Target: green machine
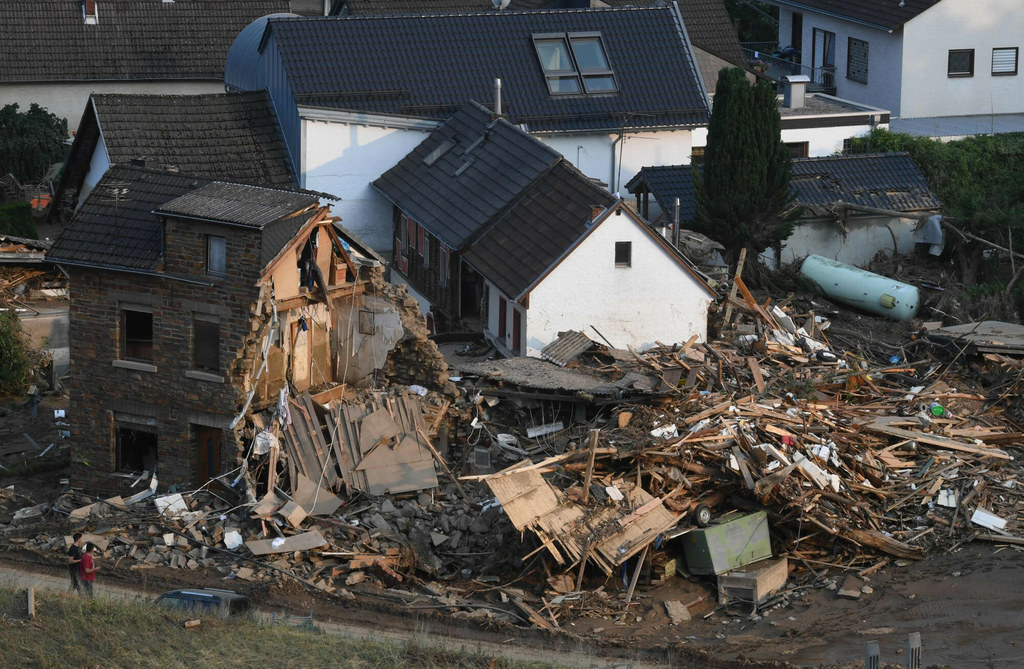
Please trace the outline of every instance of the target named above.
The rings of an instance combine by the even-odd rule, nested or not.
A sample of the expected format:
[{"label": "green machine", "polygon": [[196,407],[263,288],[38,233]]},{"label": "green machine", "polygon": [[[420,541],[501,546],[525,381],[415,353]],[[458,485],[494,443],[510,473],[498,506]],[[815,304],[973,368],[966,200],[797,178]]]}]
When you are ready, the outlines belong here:
[{"label": "green machine", "polygon": [[730,514],[715,521],[708,527],[693,529],[681,536],[688,569],[694,575],[717,575],[772,556],[766,511],[742,515]]}]

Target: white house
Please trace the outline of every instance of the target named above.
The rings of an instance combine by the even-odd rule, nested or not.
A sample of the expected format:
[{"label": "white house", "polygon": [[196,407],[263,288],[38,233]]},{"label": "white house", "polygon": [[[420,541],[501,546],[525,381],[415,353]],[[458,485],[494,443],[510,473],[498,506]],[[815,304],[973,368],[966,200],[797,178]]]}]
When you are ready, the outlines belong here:
[{"label": "white house", "polygon": [[3,0],[0,4],[0,106],[16,102],[24,112],[34,103],[67,120],[70,134],[75,132],[90,93],[166,94],[171,95],[223,92],[224,65],[228,50],[238,32],[258,17],[290,11],[289,0],[250,0],[246,2],[210,2],[206,0],[177,0],[173,2],[154,0]]},{"label": "white house", "polygon": [[794,46],[801,53],[802,65],[809,68],[815,81],[832,88],[839,97],[891,110],[894,119],[990,116],[1024,113],[1024,90],[1020,78],[1019,52],[1024,39],[1024,13],[1018,0],[909,0],[880,2],[817,0],[766,0],[779,8],[779,44]]},{"label": "white house", "polygon": [[657,340],[668,344],[706,335],[707,307],[714,294],[694,267],[636,214],[548,146],[476,103],[468,104],[373,184],[393,205],[393,280],[405,281],[425,305],[437,330],[461,326],[478,327],[502,352],[511,355],[536,355],[562,331],[595,328],[618,347],[650,348]]},{"label": "white house", "polygon": [[[350,228],[377,249],[391,251],[391,207],[369,184],[412,150],[468,100],[484,103],[562,154],[582,172],[604,184],[613,194],[644,164],[675,162],[691,153],[693,129],[706,125],[709,115],[708,99],[683,19],[676,5],[598,9],[294,19],[274,18],[256,22],[240,33],[228,56],[224,79],[229,90],[269,90],[300,186],[338,195],[342,201],[332,208]],[[500,80],[500,103],[495,80]]]}]

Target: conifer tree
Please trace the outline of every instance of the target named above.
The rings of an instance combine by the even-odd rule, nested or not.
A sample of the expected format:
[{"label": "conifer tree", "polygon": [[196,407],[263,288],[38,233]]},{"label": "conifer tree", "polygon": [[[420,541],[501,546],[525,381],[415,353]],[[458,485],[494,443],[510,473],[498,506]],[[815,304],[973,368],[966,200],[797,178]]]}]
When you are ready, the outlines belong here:
[{"label": "conifer tree", "polygon": [[724,245],[728,256],[733,259],[744,245],[755,255],[789,237],[798,212],[793,205],[794,196],[790,189],[791,162],[786,148],[781,141],[781,121],[771,83],[762,79],[752,86],[741,68],[727,68],[720,71],[710,122],[703,170],[694,168],[699,230]]}]

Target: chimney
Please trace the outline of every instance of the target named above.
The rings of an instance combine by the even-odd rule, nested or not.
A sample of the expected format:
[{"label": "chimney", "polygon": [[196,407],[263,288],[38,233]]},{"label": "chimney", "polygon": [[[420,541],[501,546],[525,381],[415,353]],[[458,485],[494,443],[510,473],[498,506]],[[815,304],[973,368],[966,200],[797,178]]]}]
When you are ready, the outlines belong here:
[{"label": "chimney", "polygon": [[595,204],[591,206],[592,208],[591,217],[591,221],[595,221],[599,217],[606,211],[606,206]]},{"label": "chimney", "polygon": [[85,24],[90,25],[98,24],[97,0],[83,0],[83,11]]},{"label": "chimney", "polygon": [[803,108],[807,85],[810,80],[808,76],[804,75],[790,75],[782,78],[784,85],[784,107],[791,109],[796,109]]},{"label": "chimney", "polygon": [[500,117],[502,114],[501,83],[501,78],[494,78],[494,114]]}]

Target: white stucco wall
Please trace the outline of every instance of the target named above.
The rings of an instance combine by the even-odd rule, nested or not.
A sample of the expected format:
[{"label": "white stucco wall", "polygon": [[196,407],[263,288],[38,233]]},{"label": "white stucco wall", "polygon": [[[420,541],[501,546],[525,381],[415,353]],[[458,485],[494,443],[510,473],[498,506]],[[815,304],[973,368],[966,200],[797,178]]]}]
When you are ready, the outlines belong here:
[{"label": "white stucco wall", "polygon": [[[804,11],[803,16],[802,46],[801,61],[806,68],[813,68],[813,33],[815,28],[836,33],[835,68],[836,96],[842,98],[890,110],[894,116],[900,114],[900,83],[902,76],[903,50],[900,32],[890,33],[828,16]],[[847,79],[848,37],[868,41],[868,84],[864,84]],[[780,6],[779,29],[779,41],[783,46],[793,44],[790,32],[793,9]],[[809,69],[803,73],[810,75]]]},{"label": "white stucco wall", "polygon": [[895,235],[897,253],[904,255],[912,253],[914,249],[913,235],[915,223],[909,220],[880,217],[852,218],[848,224],[848,233],[845,240],[831,221],[813,221],[796,227],[793,233],[784,243],[782,249],[782,263],[789,263],[812,254],[819,255],[851,265],[864,266],[880,251],[892,255]]},{"label": "white stucco wall", "polygon": [[[596,327],[616,347],[650,348],[659,341],[666,344],[685,341],[693,334],[706,337],[708,307],[710,298],[694,279],[627,214],[611,214],[530,293],[526,325],[525,345],[527,354],[536,356],[544,346],[554,340],[559,331],[574,329],[593,333],[591,326]],[[632,261],[630,267],[615,267],[615,242],[632,241]]]},{"label": "white stucco wall", "polygon": [[[1019,59],[1024,53],[1024,8],[1018,0],[943,0],[907,23],[904,28],[904,71],[900,117],[920,117],[1018,113],[1024,112],[1024,69]],[[1018,75],[1010,76],[991,76],[992,48],[1018,47]],[[948,53],[950,49],[974,49],[974,75],[970,77],[947,77]]]},{"label": "white stucco wall", "polygon": [[608,185],[610,192],[625,192],[624,185],[645,166],[682,164],[689,162],[691,149],[691,129],[650,132],[626,132],[623,136],[621,151],[621,168],[618,134],[534,135],[540,140],[562,154],[567,160],[589,177],[598,179]]},{"label": "white stucco wall", "polygon": [[77,201],[79,207],[84,203],[88,195],[110,167],[109,155],[105,146],[101,131],[101,135],[93,152],[90,162],[89,168],[85,176]]},{"label": "white stucco wall", "polygon": [[24,112],[34,103],[67,120],[69,133],[76,132],[90,94],[95,93],[157,94],[170,95],[182,95],[224,92],[224,83],[219,81],[117,82],[53,82],[29,84],[0,84],[0,107],[16,102]]},{"label": "white stucco wall", "polygon": [[396,164],[424,140],[429,135],[429,129],[419,130],[306,119],[302,120],[302,131],[301,184],[303,188],[329,193],[341,197],[341,202],[332,202],[332,213],[342,218],[342,224],[378,251],[390,254],[392,247],[392,206],[370,183]]}]

